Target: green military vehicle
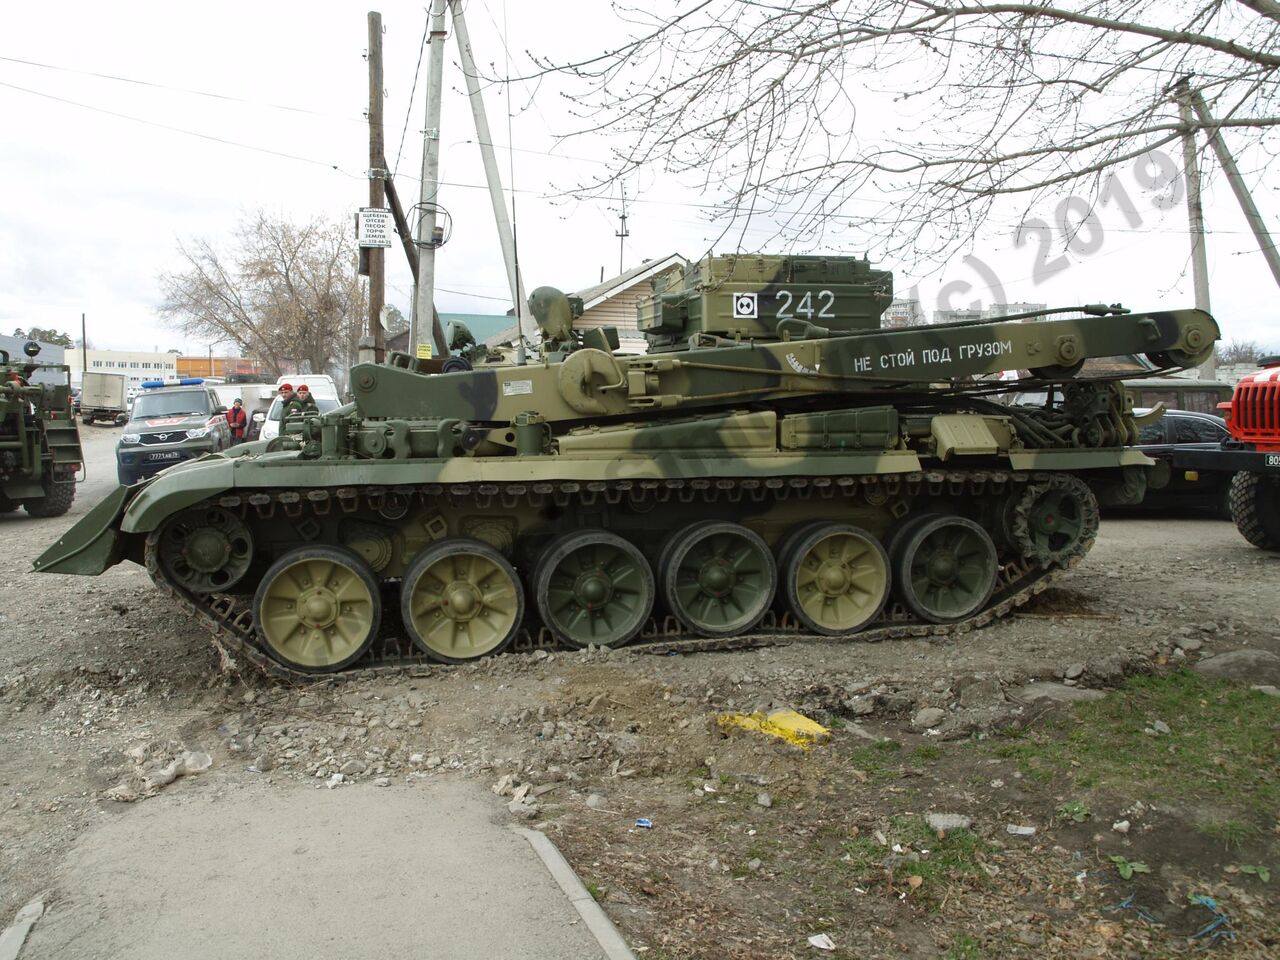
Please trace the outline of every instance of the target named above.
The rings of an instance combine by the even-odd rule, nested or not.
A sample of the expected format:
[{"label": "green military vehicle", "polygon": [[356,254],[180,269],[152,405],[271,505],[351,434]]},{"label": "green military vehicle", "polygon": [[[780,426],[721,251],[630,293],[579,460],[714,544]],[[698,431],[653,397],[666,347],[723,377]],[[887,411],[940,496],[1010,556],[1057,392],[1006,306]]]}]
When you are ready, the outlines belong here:
[{"label": "green military vehicle", "polygon": [[[440,374],[402,352],[351,369],[352,404],[286,422],[284,435],[179,465],[108,497],[34,563],[39,571],[95,575],[124,559],[145,565],[154,579],[246,658],[274,672],[291,675],[426,660],[455,663],[530,644],[616,647],[636,640],[665,649],[729,646],[750,635],[785,633],[838,637],[945,633],[980,624],[1021,604],[1091,548],[1099,520],[1094,488],[1137,500],[1152,462],[1130,448],[1138,436],[1125,393],[1114,380],[1077,377],[1085,358],[1143,353],[1162,371],[1196,365],[1212,350],[1219,331],[1211,316],[1195,309],[1133,313],[1105,305],[1047,311],[1031,320],[962,322],[919,329],[882,330],[879,317],[892,298],[892,275],[848,257],[710,257],[656,287],[637,318],[651,348],[644,356],[620,356],[614,330],[574,330],[581,304],[546,286],[533,291],[529,305],[543,333],[538,359]],[[1009,384],[981,380],[999,370],[1030,368],[1029,389],[1047,389],[1062,399],[1043,408],[1007,408],[993,398]]]},{"label": "green military vehicle", "polygon": [[36,363],[40,348],[34,340],[25,345],[26,361],[11,358],[7,351],[0,350],[0,514],[14,512],[20,505],[32,517],[54,517],[67,513],[74,499],[76,486],[75,477],[83,461],[78,433],[72,408],[69,366]]}]

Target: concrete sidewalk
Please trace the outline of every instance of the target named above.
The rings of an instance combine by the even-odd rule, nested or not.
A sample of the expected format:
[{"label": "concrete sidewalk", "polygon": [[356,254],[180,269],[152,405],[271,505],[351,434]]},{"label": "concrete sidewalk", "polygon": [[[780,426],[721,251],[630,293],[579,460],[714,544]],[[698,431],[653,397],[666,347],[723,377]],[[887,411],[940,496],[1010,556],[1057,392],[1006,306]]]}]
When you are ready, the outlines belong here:
[{"label": "concrete sidewalk", "polygon": [[[443,778],[438,782],[383,788],[362,784],[329,791],[304,785],[257,785],[224,793],[212,800],[197,792],[169,794],[120,811],[118,819],[93,828],[80,839],[64,865],[53,899],[21,952],[21,960],[158,960],[242,957],[303,958],[429,958],[436,960],[612,960],[631,956],[618,938],[607,953],[590,928],[595,927],[606,944],[617,934],[592,901],[580,911],[550,871],[555,868],[579,901],[587,896],[539,833],[530,840],[511,829],[504,805],[481,784]],[[549,870],[536,847],[553,862]]]}]

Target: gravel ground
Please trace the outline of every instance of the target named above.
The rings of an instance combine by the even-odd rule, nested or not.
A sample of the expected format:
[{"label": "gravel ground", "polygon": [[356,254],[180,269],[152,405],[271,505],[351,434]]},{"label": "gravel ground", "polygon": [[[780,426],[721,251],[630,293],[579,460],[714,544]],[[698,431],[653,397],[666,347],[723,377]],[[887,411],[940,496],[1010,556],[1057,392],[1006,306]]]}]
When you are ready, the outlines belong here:
[{"label": "gravel ground", "polygon": [[[223,671],[201,628],[154,590],[141,568],[123,564],[97,580],[33,574],[30,560],[110,488],[114,428],[86,429],[91,477],[67,518],[0,518],[0,925],[37,891],[57,890],[61,859],[77,836],[162,792],[185,791],[216,800],[234,791],[308,782],[358,792],[373,819],[387,794],[448,777],[476,778],[507,800],[513,819],[532,822],[552,834],[640,954],[652,957],[823,956],[806,938],[825,933],[837,947],[831,956],[1163,956],[1187,947],[1168,916],[1161,931],[1101,908],[1124,893],[1077,879],[1085,859],[1130,850],[1140,837],[1055,822],[1052,787],[1027,782],[1012,762],[974,752],[991,734],[1062,710],[1060,701],[1118,685],[1127,675],[1167,670],[1242,649],[1257,657],[1249,681],[1278,683],[1264,654],[1280,652],[1280,557],[1250,548],[1228,522],[1170,517],[1106,518],[1093,553],[1059,585],[1007,620],[947,641],[800,642],[743,652],[659,657],[629,651],[512,655],[419,676],[287,686]],[[818,862],[870,837],[893,849],[896,816],[941,809],[972,816],[982,876],[930,901],[908,883],[862,888]],[[1243,935],[1235,949],[1262,957],[1275,948],[1276,903],[1231,883],[1241,852],[1189,850],[1178,867],[1230,901]],[[758,735],[722,732],[719,713],[792,706],[833,726],[830,744],[805,752]],[[1148,796],[1135,784],[1133,795],[1101,798],[1108,824],[1138,804],[1152,837],[1177,822],[1175,798]],[[902,751],[888,780],[865,751],[887,741]],[[1274,817],[1248,853],[1279,865]],[[1039,824],[1037,837],[1021,842],[1005,833],[1008,822]],[[885,855],[916,856],[908,843]]]}]

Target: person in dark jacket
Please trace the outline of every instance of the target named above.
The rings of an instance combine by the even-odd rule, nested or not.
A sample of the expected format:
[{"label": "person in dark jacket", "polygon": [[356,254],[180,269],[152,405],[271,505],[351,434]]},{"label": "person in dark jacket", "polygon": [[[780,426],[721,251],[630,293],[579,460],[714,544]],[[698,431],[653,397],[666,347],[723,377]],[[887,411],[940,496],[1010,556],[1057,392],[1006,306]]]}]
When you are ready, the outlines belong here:
[{"label": "person in dark jacket", "polygon": [[236,397],[231,408],[227,410],[226,417],[232,440],[233,445],[243,442],[248,423],[248,418],[241,399]]},{"label": "person in dark jacket", "polygon": [[299,411],[305,414],[318,413],[318,406],[307,385],[304,383],[297,388],[296,400]]}]

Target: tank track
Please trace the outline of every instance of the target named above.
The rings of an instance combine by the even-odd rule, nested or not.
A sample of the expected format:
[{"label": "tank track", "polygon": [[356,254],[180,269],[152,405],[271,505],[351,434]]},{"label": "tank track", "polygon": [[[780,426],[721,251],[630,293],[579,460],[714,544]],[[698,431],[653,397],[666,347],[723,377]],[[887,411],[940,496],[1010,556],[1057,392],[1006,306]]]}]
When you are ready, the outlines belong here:
[{"label": "tank track", "polygon": [[[884,495],[977,495],[1046,480],[1053,474],[987,470],[983,471],[930,471],[904,475],[770,478],[762,480],[647,480],[643,481],[425,485],[418,487],[360,487],[297,489],[210,498],[201,505],[256,511],[264,517],[279,509],[292,518],[336,509],[352,513],[364,503],[377,509],[388,495],[466,498],[476,508],[512,506],[527,497],[550,498],[560,504],[619,503],[637,487],[662,501],[764,500],[827,498],[859,485],[869,498]],[[790,643],[797,640],[874,642],[905,637],[957,636],[1006,616],[1056,581],[1088,552],[1094,540],[1088,538],[1058,564],[1044,565],[1029,558],[1001,565],[991,601],[983,610],[964,620],[948,624],[926,623],[912,616],[901,604],[891,601],[874,625],[846,637],[821,637],[803,632],[788,614],[769,613],[750,634],[727,638],[690,637],[673,617],[652,618],[627,650],[656,655],[745,649]],[[154,583],[190,610],[208,630],[224,658],[242,657],[270,678],[299,682],[424,673],[447,666],[427,658],[404,636],[387,634],[387,625],[358,664],[339,673],[319,674],[294,671],[271,658],[258,643],[247,599],[236,595],[192,593],[167,578],[158,559],[156,530],[146,540],[145,565]],[[521,628],[509,652],[561,649],[548,630]],[[384,589],[394,588],[398,580],[382,580]]]}]

